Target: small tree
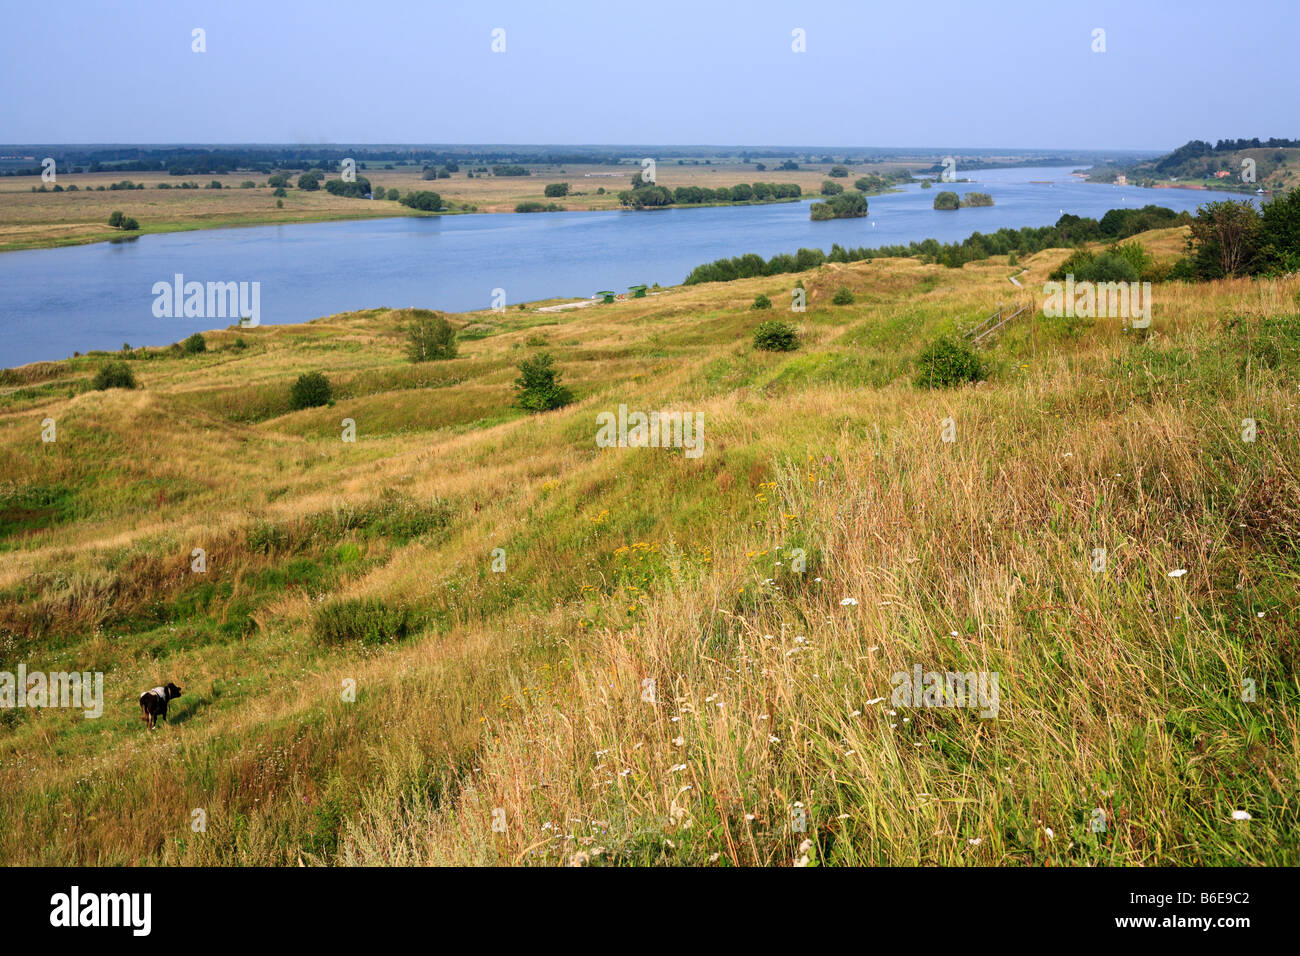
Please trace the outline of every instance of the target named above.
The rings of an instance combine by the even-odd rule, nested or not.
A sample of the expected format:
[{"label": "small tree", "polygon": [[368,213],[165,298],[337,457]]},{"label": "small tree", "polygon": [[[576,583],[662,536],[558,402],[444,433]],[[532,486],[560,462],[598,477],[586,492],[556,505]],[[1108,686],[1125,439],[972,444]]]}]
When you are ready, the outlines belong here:
[{"label": "small tree", "polygon": [[132,369],[123,361],[113,361],[100,367],[93,380],[92,387],[97,390],[105,390],[114,388],[131,389],[137,388]]},{"label": "small tree", "polygon": [[444,317],[424,310],[418,310],[406,329],[407,341],[407,354],[411,361],[416,363],[440,359],[454,358],[457,353],[454,330]]},{"label": "small tree", "polygon": [[960,208],[960,199],[956,193],[951,191],[941,191],[935,197],[933,201],[933,208],[936,210],[956,210]]},{"label": "small tree", "polygon": [[780,320],[770,319],[760,324],[755,330],[753,340],[755,349],[769,351],[792,351],[798,348],[798,337],[794,327]]},{"label": "small tree", "polygon": [[855,298],[853,294],[847,287],[841,286],[836,291],[833,296],[832,301],[833,305],[846,305],[855,303]]},{"label": "small tree", "polygon": [[569,190],[569,183],[551,183],[544,186],[544,195],[549,198],[567,197]]},{"label": "small tree", "polygon": [[328,380],[321,372],[309,372],[301,375],[291,388],[290,397],[290,408],[296,410],[321,406],[329,404],[332,398],[332,390]]},{"label": "small tree", "polygon": [[207,349],[206,342],[202,334],[196,332],[185,339],[182,345],[183,352],[189,355],[193,355],[205,352]]},{"label": "small tree", "polygon": [[773,308],[771,301],[765,294],[760,294],[755,299],[750,309],[759,310],[764,310]]},{"label": "small tree", "polygon": [[1260,224],[1259,216],[1249,202],[1227,200],[1208,203],[1200,208],[1190,224],[1190,235],[1187,240],[1199,277],[1206,279],[1215,279],[1249,273],[1255,264]]},{"label": "small tree", "polygon": [[113,211],[108,220],[108,226],[115,228],[120,228],[124,219],[124,214],[120,211]]},{"label": "small tree", "polygon": [[553,367],[553,360],[549,353],[542,352],[518,364],[521,375],[512,386],[519,391],[516,401],[518,406],[530,411],[545,411],[568,405],[574,398],[569,389],[559,384],[561,372]]}]

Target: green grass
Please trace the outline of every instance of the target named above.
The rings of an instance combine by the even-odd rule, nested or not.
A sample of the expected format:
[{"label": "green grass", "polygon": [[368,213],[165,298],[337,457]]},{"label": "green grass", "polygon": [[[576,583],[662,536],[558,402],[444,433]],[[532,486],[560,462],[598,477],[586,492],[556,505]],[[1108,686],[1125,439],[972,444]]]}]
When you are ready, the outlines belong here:
[{"label": "green grass", "polygon": [[[141,388],[90,393],[83,386],[105,356],[87,356],[0,374],[0,668],[103,670],[106,714],[97,722],[60,710],[0,710],[0,847],[13,863],[288,865],[399,863],[653,865],[880,865],[1295,865],[1300,823],[1295,787],[1300,623],[1300,427],[1293,384],[1300,359],[1297,279],[1158,286],[1153,328],[1139,334],[1102,321],[1047,319],[1012,324],[982,344],[988,380],[951,389],[916,388],[917,360],[929,341],[966,330],[1006,302],[1005,265],[991,260],[954,271],[903,259],[805,272],[809,312],[788,313],[790,276],[670,289],[657,297],[565,313],[468,313],[458,359],[414,366],[402,358],[404,313],[379,308],[290,327],[210,331],[204,356],[135,349],[128,358]],[[958,710],[871,704],[912,664],[1001,674],[1001,713],[992,721]],[[618,406],[702,412],[706,452],[595,447],[595,415]],[[578,401],[536,416],[513,409],[511,383],[530,336],[543,336]],[[800,332],[798,352],[756,353],[750,342],[759,292]],[[168,724],[146,734],[134,698],[164,679],[185,687]],[[289,412],[288,386],[309,369],[329,376],[334,406]],[[1068,251],[1024,257],[1026,288],[1044,280]],[[838,286],[853,289],[853,305],[824,307]],[[193,808],[208,810],[208,832],[188,828]],[[57,442],[39,440],[44,417],[58,421]],[[1259,422],[1256,441],[1241,440],[1242,418]],[[1108,550],[1104,574],[1088,568],[1097,547]],[[342,441],[342,419],[356,421],[357,441]],[[791,827],[796,800],[808,827]]]}]

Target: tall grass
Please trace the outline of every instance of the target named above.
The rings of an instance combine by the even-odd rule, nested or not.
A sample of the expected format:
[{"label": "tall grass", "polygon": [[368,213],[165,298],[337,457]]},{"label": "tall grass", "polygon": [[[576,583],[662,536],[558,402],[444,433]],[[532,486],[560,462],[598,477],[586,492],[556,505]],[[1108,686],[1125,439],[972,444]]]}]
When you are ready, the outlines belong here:
[{"label": "tall grass", "polygon": [[[987,344],[987,381],[938,391],[912,385],[925,343],[973,327],[1006,298],[1005,261],[948,269],[900,259],[808,271],[798,353],[754,352],[750,304],[759,293],[788,308],[787,276],[678,288],[656,297],[558,317],[547,343],[578,401],[541,417],[510,410],[513,370],[536,315],[506,316],[423,383],[403,363],[402,314],[383,310],[248,332],[249,348],[227,355],[221,332],[209,336],[211,364],[161,356],[138,365],[143,391],[83,393],[0,387],[0,669],[104,669],[107,702],[101,721],[58,710],[0,711],[0,850],[12,862],[128,864],[467,863],[543,864],[1296,864],[1298,538],[1297,280],[1157,286],[1154,327],[1139,334],[1100,319],[1010,325]],[[706,420],[706,451],[595,448],[595,414],[619,405],[699,410]],[[911,668],[999,674],[999,714],[895,704],[892,682]],[[289,413],[264,399],[312,368],[339,384],[334,408]],[[166,728],[143,734],[133,698],[163,679],[186,687]],[[1029,289],[1065,259],[1064,250],[1022,257]],[[44,416],[60,423],[54,446],[34,440]],[[86,360],[70,360],[52,380],[87,375]],[[855,305],[829,307],[839,286],[853,290]],[[207,572],[191,571],[192,548],[206,548]],[[340,440],[342,418],[356,420],[357,442]],[[190,828],[194,808],[207,811],[206,833]],[[1256,441],[1241,440],[1244,418],[1258,422]]]}]

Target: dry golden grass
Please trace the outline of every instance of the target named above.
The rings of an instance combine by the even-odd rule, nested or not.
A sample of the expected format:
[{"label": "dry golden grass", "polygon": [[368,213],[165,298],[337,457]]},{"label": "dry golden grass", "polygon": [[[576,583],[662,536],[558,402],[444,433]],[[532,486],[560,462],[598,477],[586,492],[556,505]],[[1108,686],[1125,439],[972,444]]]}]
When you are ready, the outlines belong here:
[{"label": "dry golden grass", "polygon": [[[0,714],[0,848],[12,862],[133,864],[618,863],[1156,864],[1294,863],[1298,822],[1296,538],[1300,533],[1295,355],[1261,368],[1253,350],[1277,316],[1295,316],[1300,279],[1158,285],[1153,330],[1141,337],[1112,321],[1038,320],[1010,326],[990,344],[990,381],[947,391],[914,388],[911,359],[936,333],[970,328],[1001,303],[1032,294],[1066,253],[1048,250],[1010,267],[1000,258],[949,270],[911,260],[878,260],[794,275],[671,289],[651,298],[562,313],[467,313],[453,322],[490,329],[448,361],[412,367],[401,355],[404,313],[368,311],[289,326],[209,333],[207,355],[134,358],[140,391],[82,392],[101,355],[49,364],[0,389],[5,534],[0,560],[0,669],[104,669],[107,712],[98,722],[58,710]],[[701,412],[706,451],[595,448],[595,415],[620,404]],[[912,668],[999,673],[999,716],[892,704],[891,675]],[[386,645],[331,645],[318,639],[319,608],[358,597],[418,612],[414,633]],[[579,398],[571,407],[534,417],[510,409],[513,368],[540,333]],[[797,353],[759,354],[749,345],[760,291],[782,306],[796,277],[810,290]],[[133,700],[161,679],[186,688],[170,725],[144,733]],[[317,368],[335,384],[333,407],[289,412],[288,383]],[[1142,237],[1159,258],[1179,252],[1174,230]],[[199,583],[187,566],[192,547],[207,547],[210,571]],[[42,446],[38,426],[47,415],[59,422],[58,442]],[[828,305],[839,285],[854,289],[855,306]],[[1258,441],[1240,441],[1241,418],[1260,421]],[[1109,553],[1104,575],[1088,568],[1096,547]],[[345,417],[357,421],[357,443],[339,440]],[[190,830],[192,809],[207,810],[207,832]],[[1259,684],[1255,703],[1241,700],[1245,677]],[[941,441],[942,419],[954,419],[956,442]],[[505,548],[507,571],[491,572],[496,547]]]},{"label": "dry golden grass", "polygon": [[[111,212],[119,210],[139,221],[144,232],[408,215],[419,215],[396,202],[356,200],[333,196],[323,190],[306,192],[290,187],[279,209],[263,174],[247,172],[218,175],[175,177],[160,172],[60,173],[56,183],[65,189],[76,184],[78,192],[32,193],[32,187],[42,185],[39,176],[0,177],[0,251],[106,240],[122,234],[106,225]],[[397,189],[404,195],[413,190],[433,190],[458,209],[471,205],[479,212],[513,212],[518,203],[528,201],[556,202],[567,210],[617,209],[617,192],[627,188],[638,167],[597,165],[530,165],[531,177],[467,177],[468,165],[448,179],[424,180],[420,168],[402,166],[390,171],[374,164],[358,171],[376,188]],[[811,166],[795,171],[756,171],[752,165],[677,166],[671,163],[658,166],[658,183],[671,188],[694,185],[714,188],[758,181],[798,183],[806,196],[818,194],[830,165]],[[158,190],[157,185],[191,182],[205,188],[213,180],[222,182],[223,189]],[[572,194],[557,200],[544,197],[545,184],[569,182]],[[853,175],[893,170],[896,163],[854,167]],[[109,191],[108,185],[124,180],[145,184],[146,189]],[[252,180],[257,188],[241,189],[242,182]]]}]

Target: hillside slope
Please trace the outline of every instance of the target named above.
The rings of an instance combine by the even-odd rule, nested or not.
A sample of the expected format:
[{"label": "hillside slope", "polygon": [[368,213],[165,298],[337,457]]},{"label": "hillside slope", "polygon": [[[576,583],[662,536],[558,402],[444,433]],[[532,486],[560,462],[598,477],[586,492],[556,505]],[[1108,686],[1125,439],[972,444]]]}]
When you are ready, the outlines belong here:
[{"label": "hillside slope", "polygon": [[[990,344],[988,382],[934,392],[912,385],[914,356],[940,332],[971,328],[1003,303],[1041,284],[1067,253],[1057,249],[1007,266],[1005,256],[951,270],[910,260],[878,260],[788,276],[668,289],[655,297],[569,312],[455,316],[471,330],[455,360],[413,366],[402,357],[402,312],[379,309],[289,326],[209,333],[207,354],[132,360],[140,390],[87,391],[100,355],[21,369],[0,386],[0,670],[104,670],[106,713],[97,721],[66,710],[0,710],[0,856],[15,864],[534,863],[538,864],[1300,864],[1298,418],[1300,279],[1157,285],[1152,329],[1134,333],[1116,320],[1045,319],[1011,325]],[[705,450],[596,448],[596,415],[618,408],[701,412]],[[999,713],[893,704],[893,675],[914,669],[998,674]],[[579,401],[533,417],[510,407],[515,363],[544,346]],[[167,724],[147,734],[135,702],[141,691],[169,679],[185,688]],[[307,370],[323,370],[336,386],[333,407],[289,412],[288,384]],[[751,329],[770,315],[794,319],[804,340],[794,353],[755,352]],[[782,313],[796,278],[810,290],[807,314]],[[1179,232],[1141,236],[1158,253],[1181,251]],[[856,293],[854,305],[829,304],[840,285]],[[760,292],[777,304],[772,314],[748,308]],[[193,548],[206,549],[207,572],[191,572]],[[1258,421],[1257,440],[1242,441],[1242,418]],[[40,441],[43,419],[57,421],[56,442]],[[355,420],[356,443],[341,441],[343,418]]]}]

